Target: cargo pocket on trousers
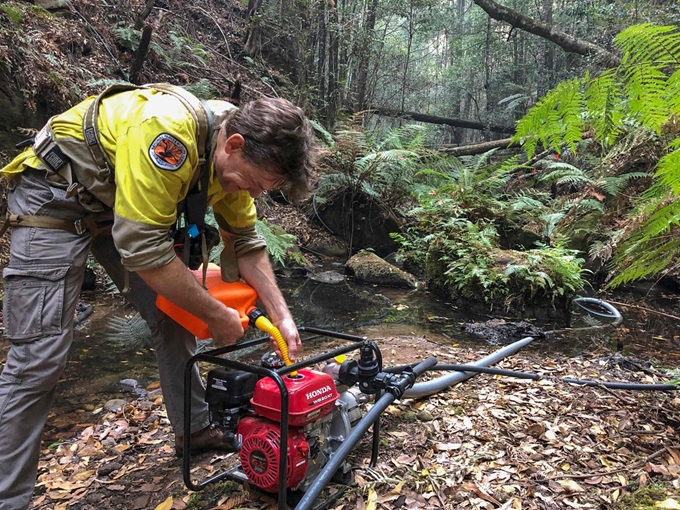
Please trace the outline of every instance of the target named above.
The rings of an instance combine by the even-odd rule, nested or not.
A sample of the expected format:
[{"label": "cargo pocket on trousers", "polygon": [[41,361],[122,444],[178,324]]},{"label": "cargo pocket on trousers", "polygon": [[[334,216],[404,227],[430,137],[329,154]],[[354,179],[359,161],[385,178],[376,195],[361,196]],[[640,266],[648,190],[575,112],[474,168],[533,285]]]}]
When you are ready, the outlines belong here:
[{"label": "cargo pocket on trousers", "polygon": [[58,334],[62,332],[62,319],[64,304],[64,295],[65,277],[70,266],[36,266],[26,267],[8,267],[3,270],[3,276],[5,280],[5,288],[3,310],[5,333],[11,341],[25,341],[34,339],[41,336]]}]

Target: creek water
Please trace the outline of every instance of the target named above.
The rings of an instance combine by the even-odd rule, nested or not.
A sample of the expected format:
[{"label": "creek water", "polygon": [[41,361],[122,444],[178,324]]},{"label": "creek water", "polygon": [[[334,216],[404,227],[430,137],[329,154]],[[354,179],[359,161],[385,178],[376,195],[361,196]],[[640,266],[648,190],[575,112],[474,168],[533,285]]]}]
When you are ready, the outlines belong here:
[{"label": "creek water", "polygon": [[[385,338],[406,336],[421,337],[438,344],[466,346],[490,352],[498,348],[483,338],[463,331],[462,324],[488,321],[490,316],[474,316],[453,308],[424,289],[406,290],[357,285],[352,280],[343,280],[336,284],[323,283],[311,279],[281,278],[280,285],[298,324],[365,336]],[[92,316],[77,328],[69,362],[60,383],[55,402],[44,436],[50,441],[69,436],[80,428],[98,420],[96,415],[106,401],[114,398],[135,399],[129,388],[121,385],[120,380],[136,379],[141,389],[158,378],[153,352],[143,340],[113,341],[111,333],[115,321],[135,313],[120,297],[95,291],[82,294],[84,302],[92,304],[95,308]],[[644,359],[656,358],[655,365],[672,368],[680,365],[680,332],[675,314],[680,302],[680,295],[655,287],[651,289],[639,286],[612,294],[595,296],[626,305],[616,305],[625,318],[621,327],[570,331],[533,343],[526,349],[547,356],[606,355],[622,349],[623,354]],[[594,324],[575,306],[572,327],[581,328]],[[324,352],[323,341],[316,340],[306,343],[305,354]],[[533,322],[545,331],[554,329],[553,324]],[[250,337],[259,336],[251,330]]]}]

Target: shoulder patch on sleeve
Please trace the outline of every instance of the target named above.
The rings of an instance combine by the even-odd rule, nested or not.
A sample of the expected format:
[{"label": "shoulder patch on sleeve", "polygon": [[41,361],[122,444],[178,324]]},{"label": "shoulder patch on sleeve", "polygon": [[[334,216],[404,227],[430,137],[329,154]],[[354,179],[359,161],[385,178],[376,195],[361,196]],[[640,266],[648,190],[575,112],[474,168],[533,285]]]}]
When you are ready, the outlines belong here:
[{"label": "shoulder patch on sleeve", "polygon": [[164,170],[176,171],[183,165],[186,160],[188,152],[186,146],[180,141],[168,133],[162,133],[154,139],[149,148],[149,156],[152,162],[158,167]]}]

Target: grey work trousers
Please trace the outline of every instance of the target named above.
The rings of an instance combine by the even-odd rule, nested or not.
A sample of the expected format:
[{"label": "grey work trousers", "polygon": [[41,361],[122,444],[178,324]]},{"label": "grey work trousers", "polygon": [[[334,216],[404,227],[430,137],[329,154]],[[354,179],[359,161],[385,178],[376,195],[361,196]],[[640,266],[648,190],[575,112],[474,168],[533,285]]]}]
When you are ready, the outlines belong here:
[{"label": "grey work trousers", "polygon": [[[52,404],[58,380],[64,369],[73,337],[74,312],[82,283],[89,250],[120,288],[124,280],[124,271],[110,235],[98,235],[93,239],[89,232],[79,235],[60,229],[20,227],[12,230],[10,261],[5,269],[4,320],[5,332],[11,343],[6,362],[0,378],[0,510],[20,510],[28,507],[36,481],[42,431]],[[150,326],[167,413],[176,435],[183,436],[184,367],[196,349],[196,338],[155,307],[156,293],[134,273],[129,275],[131,290],[128,297]],[[8,206],[12,214],[43,215],[70,220],[82,219],[87,213],[75,197],[67,198],[65,190],[48,185],[44,171],[28,169],[11,184],[8,193]],[[192,411],[191,432],[202,429],[209,424],[203,384],[195,367],[192,389]]]}]

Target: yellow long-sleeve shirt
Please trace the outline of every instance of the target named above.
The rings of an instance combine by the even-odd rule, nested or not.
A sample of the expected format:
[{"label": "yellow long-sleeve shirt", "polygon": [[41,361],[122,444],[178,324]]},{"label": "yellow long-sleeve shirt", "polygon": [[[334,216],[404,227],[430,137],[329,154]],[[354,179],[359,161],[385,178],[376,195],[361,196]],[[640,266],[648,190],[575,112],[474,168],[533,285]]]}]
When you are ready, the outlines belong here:
[{"label": "yellow long-sleeve shirt", "polygon": [[[130,90],[105,97],[101,102],[98,120],[101,145],[115,169],[108,189],[115,202],[106,204],[113,207],[115,214],[113,233],[114,241],[127,268],[133,271],[164,265],[174,258],[172,242],[168,237],[168,228],[174,224],[177,216],[177,205],[185,198],[199,163],[195,121],[182,102],[173,96],[151,88]],[[222,189],[211,166],[208,194],[208,202],[220,222],[236,230],[253,228],[256,221],[254,201],[247,192],[227,193]],[[94,97],[90,97],[67,111],[52,118],[51,123],[57,142],[69,141],[68,147],[76,146],[87,151],[82,130],[82,119]],[[0,171],[5,176],[23,172],[27,167],[45,168],[31,149],[27,149]],[[79,165],[73,170],[79,181],[87,187],[88,180],[100,173],[93,161],[91,165]],[[222,102],[211,102],[213,106],[225,108]],[[72,158],[72,165],[76,165],[81,158]],[[99,198],[103,194],[93,193]]]}]

